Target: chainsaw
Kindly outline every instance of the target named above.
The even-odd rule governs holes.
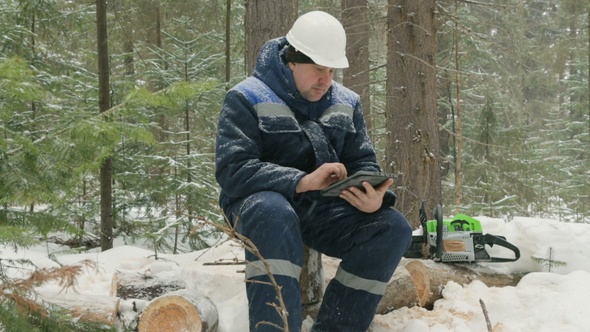
[[[451,219],[443,220],[441,205],[437,205],[434,210],[435,220],[428,220],[424,207],[424,202],[421,203],[419,212],[423,235],[413,235],[411,247],[405,252],[404,257],[409,258],[419,258],[432,257],[435,261],[447,263],[499,262],[510,262],[518,260],[520,256],[520,251],[516,246],[506,241],[506,237],[487,234],[483,234],[481,222],[475,218],[462,214],[458,214]],[[491,257],[486,250],[486,245],[492,247],[496,245],[510,249],[514,254],[514,258]]]

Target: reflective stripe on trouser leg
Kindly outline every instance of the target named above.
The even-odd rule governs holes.
[[[250,279],[254,277],[264,275],[268,275],[270,271],[273,275],[281,275],[291,277],[298,281],[300,276],[301,270],[302,268],[290,262],[285,260],[273,259],[269,259],[264,261],[256,261],[250,262],[247,264],[245,269],[246,279]]]
[[[336,232],[331,221],[327,221],[325,226],[333,230],[336,239],[323,238],[319,249],[331,250],[333,254],[343,259],[336,276],[327,286],[323,300],[313,331],[362,332],[367,330],[375,314],[378,305],[385,291],[386,285],[411,241],[411,228],[405,219],[398,211],[391,209],[382,209],[373,214],[362,214],[346,211],[347,207],[337,207],[329,212],[340,215]]]
[[[382,281],[366,279],[347,272],[341,267],[339,267],[336,274],[334,278],[336,280],[346,287],[357,290],[361,290],[369,293],[381,296],[384,294],[388,283]]]
[[[303,244],[301,239],[299,218],[287,200],[281,195],[275,192],[259,192],[233,205],[228,211],[236,222],[238,231],[253,243],[262,259],[247,249],[245,257],[248,262],[246,269],[246,286],[249,308],[250,331],[278,331],[276,327],[265,323],[270,323],[283,328],[284,323],[276,309],[279,305],[276,289],[271,283],[268,273],[268,268],[281,290],[282,296],[288,315],[289,331],[300,332],[302,319],[301,294],[298,280],[303,262]]]

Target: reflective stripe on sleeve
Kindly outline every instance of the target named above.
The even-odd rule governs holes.
[[[335,114],[343,114],[352,119],[354,114],[354,111],[352,107],[348,105],[338,104],[337,104],[330,107],[322,114],[321,119],[322,122],[326,121],[329,117],[334,115]]]
[[[339,267],[336,274],[334,278],[335,279],[345,286],[357,290],[362,290],[373,294],[380,295],[384,295],[388,283],[375,280],[366,279],[347,272],[340,267]]]
[[[283,116],[288,117],[295,118],[295,116],[288,106],[274,103],[260,103],[255,106],[256,112],[259,117],[270,116]]]
[[[272,274],[277,275],[288,276],[299,280],[300,274],[302,268],[286,260],[274,259],[268,259],[264,261],[266,261],[269,265]],[[246,280],[258,276],[267,275],[267,269],[262,261],[255,261],[247,263],[245,270]]]

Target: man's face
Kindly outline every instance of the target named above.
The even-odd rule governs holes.
[[[296,63],[288,62],[289,67],[292,71],[295,80],[297,91],[306,99],[312,102],[320,100],[328,90],[331,85],[333,76],[335,70],[332,68],[322,66],[314,64],[300,63]]]

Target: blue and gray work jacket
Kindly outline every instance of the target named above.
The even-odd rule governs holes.
[[[227,92],[221,112],[216,143],[216,178],[221,188],[220,204],[223,209],[236,200],[261,191],[272,191],[280,193],[292,201],[298,201],[295,190],[300,179],[325,162],[339,162],[345,165],[349,175],[359,170],[380,171],[371,141],[368,136],[358,94],[334,82],[324,97],[316,102],[309,102],[298,93],[291,71],[282,58],[287,45],[286,39],[282,37],[268,42],[264,45],[256,64],[254,74],[241,82]],[[394,194],[389,190],[383,203],[392,206],[395,200]],[[317,194],[308,193],[303,196],[319,198]]]

